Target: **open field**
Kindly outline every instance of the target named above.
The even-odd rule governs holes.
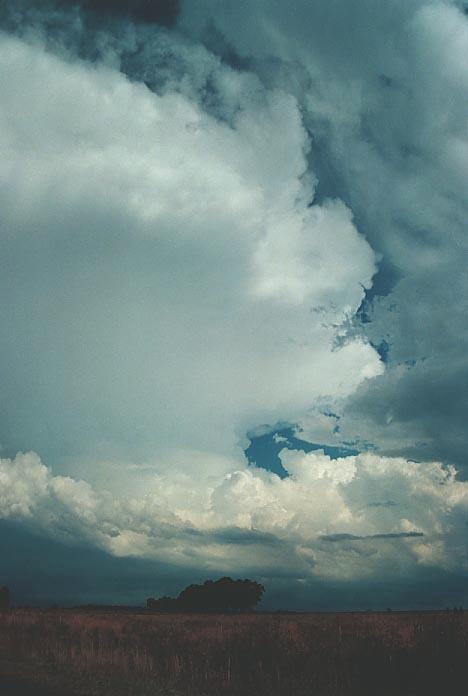
[[[0,612],[0,673],[6,669],[8,683],[12,684],[16,673],[24,679],[36,679],[41,688],[59,689],[64,694],[163,696],[276,695],[301,696],[415,696],[432,694],[465,695],[468,681],[468,615],[448,613],[319,614],[177,615],[60,610],[50,611],[14,609]]]

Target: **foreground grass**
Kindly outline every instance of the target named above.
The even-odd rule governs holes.
[[[290,615],[167,615],[104,613],[60,610],[48,611],[18,609],[0,612],[0,655],[4,662],[24,670],[25,665],[42,680],[48,679],[68,693],[85,693],[91,696],[150,696],[217,696],[224,694],[231,696],[354,696],[417,696],[466,694],[468,686],[468,616],[448,614],[320,614]]]

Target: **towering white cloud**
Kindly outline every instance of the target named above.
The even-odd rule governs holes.
[[[295,419],[319,394],[347,395],[365,378],[380,373],[382,365],[372,347],[360,338],[335,349],[336,326],[356,311],[375,270],[374,253],[353,225],[351,211],[337,199],[310,206],[314,196],[313,179],[306,174],[308,142],[295,98],[280,91],[265,90],[252,75],[235,79],[237,109],[229,124],[210,115],[195,100],[173,89],[158,95],[111,68],[53,56],[41,46],[2,35],[0,43],[2,190],[4,258],[2,321],[8,329],[2,340],[2,359],[10,368],[6,381],[7,415],[12,430],[7,445],[20,447],[20,438],[42,450],[56,445],[61,456],[94,453],[100,442],[108,442],[118,452],[158,450],[163,461],[175,447],[181,458],[183,448],[242,459],[238,444],[248,428],[282,418]]]

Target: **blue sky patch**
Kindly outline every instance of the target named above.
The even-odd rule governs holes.
[[[307,452],[322,450],[332,459],[358,455],[359,451],[351,448],[308,442],[296,437],[294,427],[286,427],[257,436],[250,437],[250,445],[244,452],[250,464],[274,473],[283,479],[289,476],[287,470],[283,467],[279,454],[281,450],[286,449]]]

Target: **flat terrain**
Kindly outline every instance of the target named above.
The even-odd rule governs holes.
[[[466,694],[468,654],[468,615],[459,612],[409,613],[180,615],[102,611],[13,609],[0,612],[0,696],[201,696],[377,696],[432,696]]]
[[[0,693],[4,696],[59,696],[60,692],[46,685],[43,685],[34,680],[26,680],[17,676],[0,675]]]
[[[46,669],[41,669],[40,663],[27,660],[4,659],[0,661],[0,692],[1,696],[74,696],[73,686],[67,683],[65,671],[61,674],[55,675],[51,681],[51,676]]]

